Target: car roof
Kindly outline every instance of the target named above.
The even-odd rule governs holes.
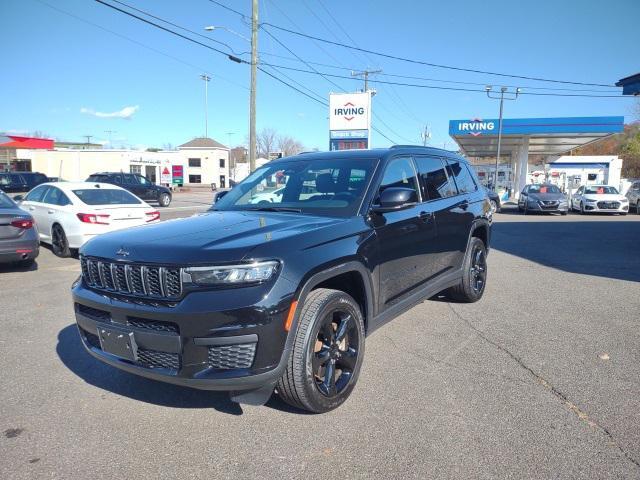
[[[316,152],[307,152],[296,155],[274,160],[268,163],[285,163],[296,159],[315,160],[323,160],[338,157],[346,159],[371,159],[369,160],[384,158],[397,154],[406,154],[442,156],[459,158],[466,161],[466,160],[455,152],[437,148],[414,145],[395,145],[388,148],[360,149],[356,150],[340,150]]]
[[[45,185],[50,186],[54,186],[64,191],[70,191],[78,189],[86,189],[99,188],[110,189],[125,190],[120,187],[112,184],[107,183],[95,182],[47,182],[37,186]]]

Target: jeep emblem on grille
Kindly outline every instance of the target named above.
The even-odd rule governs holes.
[[[130,255],[130,252],[129,252],[122,247],[116,252],[116,255],[126,257]]]

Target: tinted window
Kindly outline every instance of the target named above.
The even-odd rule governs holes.
[[[44,186],[39,186],[35,188],[28,193],[25,198],[26,201],[41,202],[43,197],[45,193],[48,189],[50,187],[42,185]]]
[[[42,202],[48,204],[53,205],[57,205],[61,206],[68,205],[71,203],[66,195],[59,189],[55,187],[50,187],[46,193],[43,198]]]
[[[108,182],[109,178],[107,175],[91,175],[87,180],[87,182]]]
[[[377,196],[387,188],[396,187],[409,188],[415,190],[415,200],[418,201],[418,187],[413,164],[409,158],[396,158],[391,160],[386,169]],[[376,203],[379,201],[376,198]]]
[[[453,178],[457,187],[458,193],[469,193],[477,190],[477,186],[471,175],[466,167],[465,163],[457,160],[452,160],[448,160],[448,172]]]
[[[142,203],[139,199],[125,190],[98,188],[86,189],[73,190],[73,193],[84,203],[88,205],[109,205],[132,204],[138,204]]]
[[[13,208],[16,206],[14,202],[2,192],[0,192],[0,208]]]
[[[138,178],[136,175],[128,174],[123,174],[124,183],[127,184],[139,184]]]
[[[452,196],[456,194],[455,187],[449,179],[445,170],[445,166],[443,160],[438,158],[424,157],[416,157],[415,159],[417,166],[420,179],[421,188],[424,200],[432,200]]]
[[[12,184],[10,176],[6,174],[0,174],[0,186],[6,186]]]
[[[553,185],[549,185],[543,184],[541,185],[531,185],[529,188],[528,193],[555,193],[553,194],[561,193],[560,189],[557,186]]]
[[[199,158],[189,158],[188,161],[189,167],[201,167],[201,159]]]
[[[145,185],[150,185],[153,183],[147,179],[147,178],[140,175],[135,175],[136,179],[140,184]]]

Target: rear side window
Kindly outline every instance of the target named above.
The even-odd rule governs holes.
[[[442,159],[433,157],[416,157],[415,159],[418,170],[423,198],[426,200],[432,200],[449,197],[456,194],[455,186],[445,170],[445,164]]]
[[[132,205],[142,203],[139,199],[125,190],[98,188],[86,189],[73,190],[73,193],[84,203],[88,205]]]
[[[453,178],[457,187],[458,193],[469,193],[477,190],[477,186],[474,180],[466,166],[466,165],[463,161],[448,159],[448,171]]]
[[[14,202],[2,192],[0,192],[0,208],[13,208],[16,206]]]
[[[108,180],[108,176],[104,175],[91,175],[87,180],[87,182],[107,182]]]
[[[0,174],[0,186],[7,186],[11,184],[12,183],[11,180],[10,176],[5,174]]]
[[[39,186],[35,188],[28,193],[25,198],[26,201],[41,202],[43,198],[44,194],[45,194],[49,187],[45,185],[41,186]]]
[[[49,187],[49,188],[42,201],[44,203],[52,205],[56,205],[63,206],[71,204],[67,196],[59,189],[55,187]]]
[[[132,174],[123,174],[124,183],[127,184],[139,184],[139,181],[137,176]]]
[[[415,201],[419,199],[418,192],[418,187],[416,175],[410,158],[406,158],[405,157],[392,159],[387,166],[378,193],[378,195],[388,188],[395,187],[409,188],[415,190]],[[375,204],[379,202],[379,198],[376,198]]]

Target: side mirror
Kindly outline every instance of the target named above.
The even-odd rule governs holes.
[[[22,195],[16,195],[12,197],[15,202],[22,202],[24,200],[24,196]]]
[[[415,190],[401,187],[391,187],[384,190],[380,195],[379,204],[373,206],[372,210],[377,213],[383,213],[402,210],[414,206],[417,202],[417,196]]]
[[[216,202],[217,202],[223,198],[229,191],[221,191],[223,192],[219,192],[216,198]]]
[[[523,190],[521,193],[522,196],[526,196],[528,195],[526,191]]]

